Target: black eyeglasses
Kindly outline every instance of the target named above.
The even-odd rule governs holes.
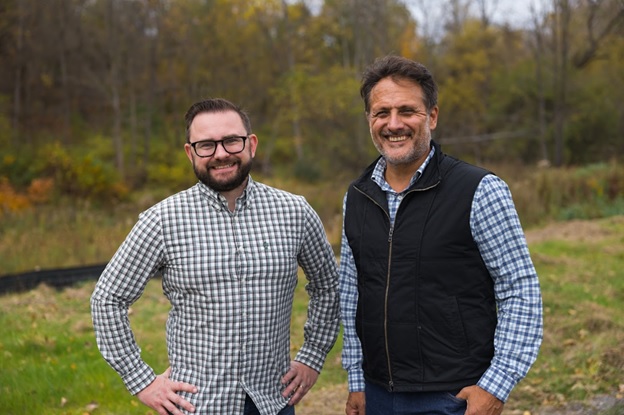
[[[245,147],[245,142],[248,136],[229,136],[221,140],[204,140],[195,142],[190,144],[193,148],[197,156],[203,158],[212,156],[215,154],[218,144],[221,143],[225,151],[229,154],[236,154],[242,152]]]

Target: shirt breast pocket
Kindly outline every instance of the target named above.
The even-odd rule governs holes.
[[[276,279],[296,275],[298,266],[295,246],[287,241],[261,241],[250,248],[248,262],[250,265],[250,271],[253,277],[264,279]]]

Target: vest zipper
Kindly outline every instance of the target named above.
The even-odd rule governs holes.
[[[389,380],[388,385],[391,392],[394,388],[393,376],[391,366],[391,361],[389,352],[388,331],[387,327],[388,325],[388,304],[390,280],[391,274],[390,275],[391,264],[394,224],[391,224],[388,237],[389,252],[386,282],[386,287],[384,299],[384,342],[385,346]],[[357,187],[354,188],[369,199],[381,209],[387,217],[390,224],[391,220],[389,213],[378,203],[369,195],[361,190]]]
[[[393,381],[393,376],[391,366],[391,361],[389,352],[388,331],[388,307],[389,293],[391,261],[392,255],[393,235],[394,225],[393,223],[390,227],[388,239],[389,248],[388,261],[385,296],[384,299],[384,338],[386,353],[388,371],[389,379],[389,385],[390,391],[393,391],[394,386]]]
[[[393,374],[391,367],[391,361],[389,352],[388,329],[388,309],[389,289],[391,274],[391,264],[394,224],[393,222],[390,226],[388,238],[389,249],[385,296],[384,301],[384,339],[389,378],[388,385],[390,391],[394,390]],[[353,187],[355,189],[379,207],[387,216],[389,223],[392,222],[388,211],[367,193],[356,186]],[[426,191],[435,187],[440,184],[440,178],[436,182],[427,187],[408,190],[405,195],[414,192]],[[399,212],[400,204],[395,216],[395,222]]]

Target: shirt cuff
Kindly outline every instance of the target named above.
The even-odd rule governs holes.
[[[152,383],[156,378],[154,371],[145,362],[141,361],[138,366],[134,368],[125,375],[122,376],[122,379],[126,387],[131,394],[135,395],[144,389]]]
[[[363,371],[360,367],[356,369],[348,370],[348,386],[349,392],[363,392],[365,389],[365,384]]]
[[[322,351],[308,346],[305,343],[293,359],[310,367],[320,373],[324,364],[326,356]]]
[[[506,402],[512,390],[516,385],[520,379],[516,379],[500,369],[491,366],[482,376],[477,385],[497,398],[504,403]]]

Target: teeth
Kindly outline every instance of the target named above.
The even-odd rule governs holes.
[[[405,135],[401,135],[403,136],[388,136],[387,139],[391,142],[397,142],[407,140],[408,137]]]
[[[218,166],[214,166],[215,169],[222,169],[229,168],[233,166],[234,166],[233,162],[232,164]]]

